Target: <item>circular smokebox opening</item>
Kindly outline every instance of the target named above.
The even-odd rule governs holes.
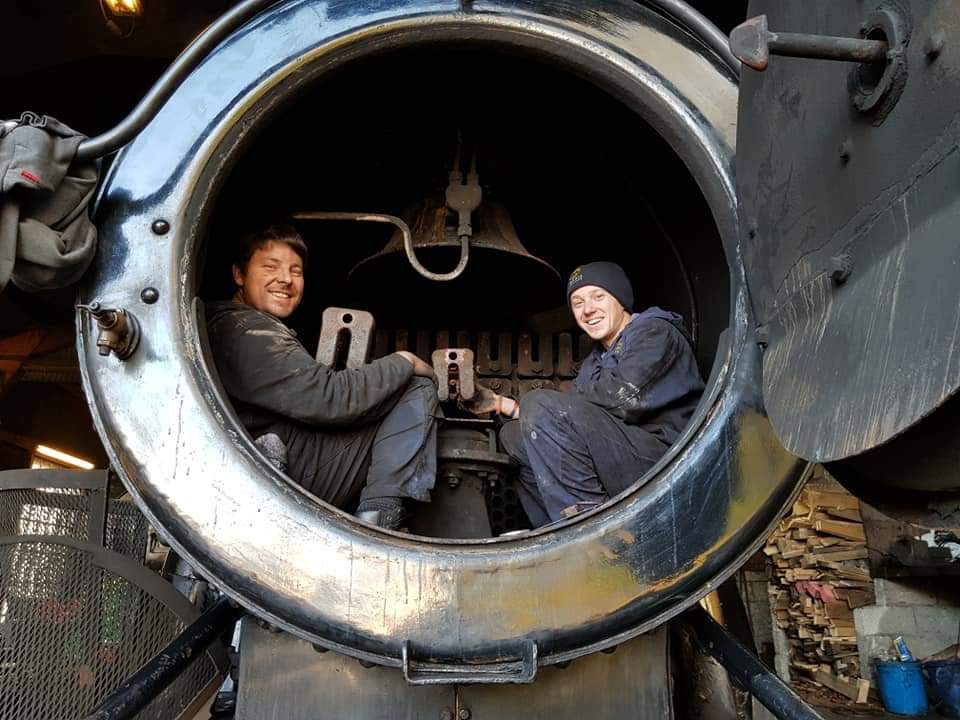
[[[376,320],[370,358],[406,348],[430,363],[434,349],[465,348],[474,350],[478,381],[500,393],[518,397],[537,388],[567,389],[589,347],[566,306],[563,281],[576,266],[595,260],[616,261],[627,270],[635,290],[637,310],[656,305],[684,316],[704,378],[709,376],[721,332],[729,325],[731,276],[718,228],[694,177],[664,139],[619,97],[535,54],[480,44],[436,44],[388,52],[357,60],[297,90],[278,113],[259,127],[224,179],[207,227],[199,295],[206,302],[229,299],[234,290],[230,270],[240,236],[278,220],[294,223],[310,250],[303,302],[288,322],[310,354],[318,347],[323,309],[331,306],[371,312]],[[505,251],[474,248],[464,277],[446,284],[426,281],[412,270],[402,250],[364,264],[391,243],[391,225],[290,219],[305,210],[384,213],[408,218],[420,206],[440,207],[458,156],[464,176],[474,163],[485,202],[496,203],[508,216],[522,247]],[[413,532],[432,538],[481,538],[530,527],[514,488],[515,471],[494,461],[452,464],[441,457],[433,503],[413,503]],[[447,438],[459,451],[491,449],[486,428],[457,427]],[[452,268],[460,251],[441,247],[421,256],[422,263],[438,273]],[[468,501],[487,512],[487,524],[472,526],[456,509]],[[444,410],[449,417],[462,416],[451,403]],[[352,513],[357,502],[353,498],[339,509]]]

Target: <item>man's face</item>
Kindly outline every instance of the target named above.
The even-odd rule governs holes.
[[[629,320],[630,315],[617,299],[604,289],[597,286],[588,285],[577,289],[570,297],[570,303],[577,324],[590,338],[601,343],[605,348],[609,349]]]
[[[258,310],[269,313],[279,318],[284,319],[291,315],[301,302],[304,286],[302,259],[292,248],[285,244],[271,241],[262,248],[256,250],[250,259],[244,272],[236,265],[232,267],[234,280],[239,289],[238,298],[243,302]]]

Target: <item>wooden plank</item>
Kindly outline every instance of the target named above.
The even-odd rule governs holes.
[[[814,680],[830,688],[835,691],[844,695],[855,702],[860,695],[860,689],[857,682],[835,676],[823,670],[819,670],[812,675]]]
[[[844,550],[833,550],[828,548],[815,550],[809,554],[816,559],[834,562],[838,562],[868,558],[868,552],[866,547],[861,547],[857,548]]]
[[[863,522],[859,510],[860,509],[832,508],[824,508],[824,511],[827,515],[845,520],[857,522]]]
[[[865,536],[862,524],[836,520],[817,520],[815,523],[815,529],[819,532],[823,532],[846,539],[865,542]]]
[[[836,601],[828,601],[824,603],[824,612],[826,616],[833,620],[848,619],[852,621],[854,614],[845,600],[838,600]]]
[[[821,490],[805,489],[801,494],[801,502],[808,507],[813,508],[821,507],[825,508],[848,509],[859,509],[860,505],[858,499],[850,493],[839,491],[825,491]]]

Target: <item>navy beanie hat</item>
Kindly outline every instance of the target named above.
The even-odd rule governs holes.
[[[633,312],[634,294],[632,286],[624,270],[618,265],[613,262],[593,262],[576,268],[570,275],[567,285],[567,295],[568,303],[571,294],[581,287],[591,285],[600,287],[612,294],[628,312]]]

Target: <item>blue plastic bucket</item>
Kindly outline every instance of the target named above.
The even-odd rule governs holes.
[[[923,664],[923,668],[926,672],[929,683],[930,698],[938,705],[939,712],[949,717],[960,718],[960,660],[929,661]]]
[[[924,679],[919,662],[876,661],[876,670],[878,689],[884,708],[889,712],[901,715],[910,716],[925,715],[928,710],[928,706],[924,683]]]

